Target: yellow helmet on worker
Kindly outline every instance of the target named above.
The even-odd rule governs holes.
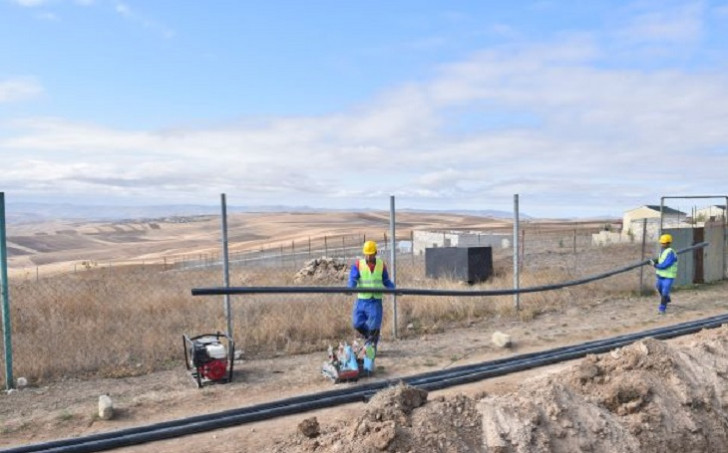
[[[369,240],[365,242],[363,246],[363,250],[362,250],[364,255],[373,255],[377,253],[377,246],[376,242]]]
[[[669,234],[664,234],[660,236],[659,241],[660,244],[671,244],[672,242],[672,236]]]

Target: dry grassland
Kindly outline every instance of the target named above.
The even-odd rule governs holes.
[[[11,246],[26,252],[10,257],[14,273],[10,286],[15,374],[28,377],[34,384],[71,376],[126,376],[179,366],[182,349],[181,336],[225,330],[226,324],[222,297],[191,297],[191,288],[222,286],[221,269],[181,270],[170,265],[178,256],[211,252],[219,248],[219,219],[207,217],[184,223],[153,221],[117,224],[64,224],[53,233],[17,229],[8,233]],[[350,325],[351,295],[253,295],[231,297],[233,325],[237,346],[248,357],[267,357],[324,350],[328,344],[353,337]],[[466,325],[486,317],[530,319],[539,314],[613,295],[634,292],[637,282],[634,271],[587,285],[560,290],[521,295],[521,311],[514,310],[513,296],[489,297],[424,297],[402,296],[398,298],[398,333],[403,337],[439,332],[453,325]],[[251,250],[310,238],[314,241],[345,234],[379,235],[387,231],[387,213],[368,214],[238,214],[229,218],[231,251]],[[558,283],[639,260],[639,245],[617,246],[608,250],[593,248],[574,254],[560,246],[539,247],[534,235],[532,251],[525,254],[521,287]],[[479,290],[512,288],[513,283],[511,250],[495,251],[495,275],[483,284],[469,286],[455,281],[425,279],[423,261],[419,258],[398,262],[397,281],[400,288],[466,289]],[[511,228],[502,221],[451,215],[429,215],[398,213],[399,229],[407,235],[412,228],[483,229]],[[296,268],[231,267],[231,286],[291,286]],[[28,274],[26,266],[42,264],[66,269],[82,260],[90,263],[92,258],[108,265],[89,265],[72,272],[57,272],[41,278]],[[384,339],[392,335],[391,304],[385,301]],[[573,225],[541,225],[543,231],[572,231]]]

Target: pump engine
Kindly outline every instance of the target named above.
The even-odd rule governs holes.
[[[219,332],[213,334],[205,334],[190,338],[189,336],[183,335],[186,366],[199,388],[209,383],[225,383],[232,382],[234,357],[234,342],[230,336]],[[223,342],[227,342],[227,347]]]

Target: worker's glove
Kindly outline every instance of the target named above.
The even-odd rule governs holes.
[[[649,264],[654,267],[656,265],[656,261],[653,259],[649,259]]]

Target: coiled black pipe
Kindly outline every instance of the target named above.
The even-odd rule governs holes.
[[[365,401],[378,391],[401,382],[430,391],[473,382],[582,357],[588,354],[602,353],[647,337],[665,339],[697,332],[703,329],[717,327],[728,322],[728,315],[720,315],[666,327],[568,346],[475,364],[402,378],[381,381],[355,387],[295,397],[258,405],[127,429],[114,432],[101,433],[74,439],[67,439],[1,450],[0,453],[24,453],[39,452],[74,453],[102,451],[166,439],[218,429],[355,402]]]
[[[440,296],[495,296],[537,292],[554,290],[583,284],[598,280],[629,271],[649,263],[648,259],[624,267],[580,279],[554,284],[525,287],[517,289],[506,289],[471,291],[467,290],[445,290],[402,288],[391,289],[387,288],[377,288],[377,293],[403,295]],[[225,287],[193,288],[191,292],[193,296],[215,295],[252,294],[333,294],[360,292],[371,292],[371,288],[323,287],[293,287],[289,286],[281,287],[276,286],[266,287]],[[675,252],[681,254],[709,245],[709,242],[702,242]]]

